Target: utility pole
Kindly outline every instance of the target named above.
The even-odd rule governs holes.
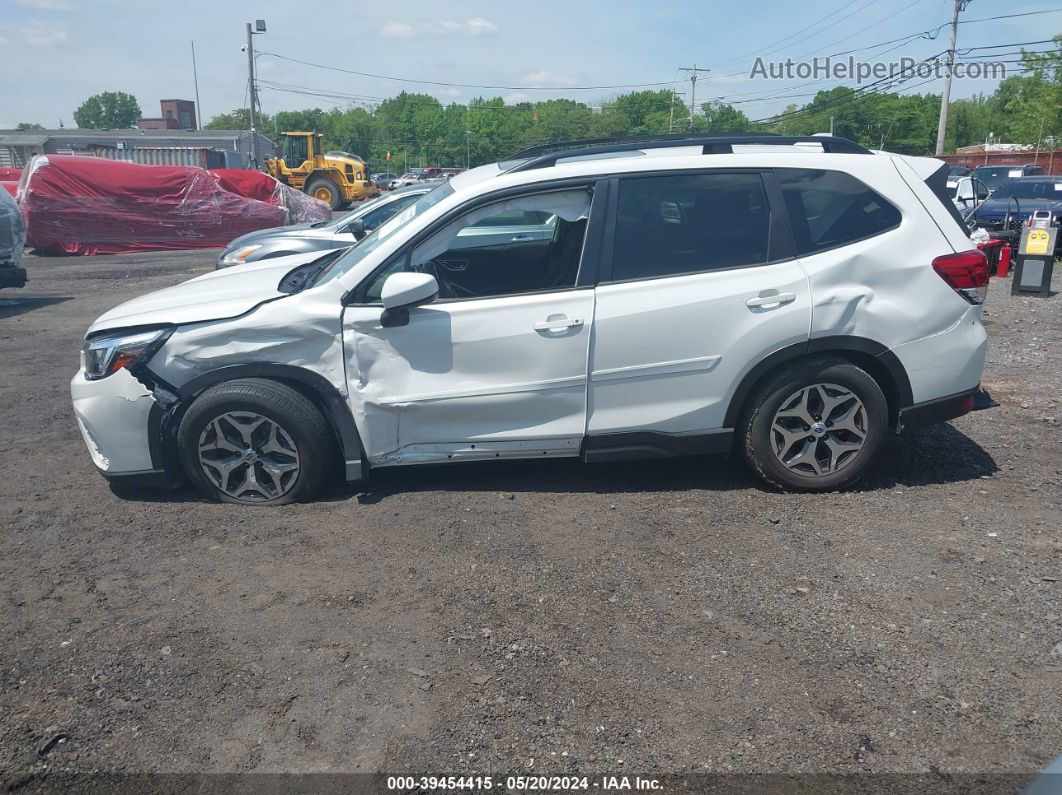
[[[688,129],[690,133],[694,131],[694,118],[696,111],[695,89],[699,71],[707,73],[711,70],[707,68],[698,68],[695,64],[691,67],[687,68],[680,68],[680,71],[685,71],[690,73],[691,89],[691,112]]]
[[[677,96],[684,96],[684,92],[677,92],[673,87],[672,91],[671,102],[669,112],[669,134],[674,133],[674,116],[675,104]]]
[[[470,140],[471,132],[470,130],[466,130],[466,170],[470,169]]]
[[[832,114],[830,117],[830,124],[829,133],[831,137],[834,136],[834,117]]]
[[[191,41],[191,47],[193,71],[193,77],[195,90],[196,106],[196,129],[202,129],[202,111],[198,88],[197,72],[194,41]]]
[[[251,166],[256,170],[260,168],[260,157],[257,134],[257,114],[256,110],[257,100],[253,43],[253,35],[266,32],[266,25],[264,20],[255,20],[254,30],[251,23],[246,23],[247,42],[246,47],[248,60],[249,100],[249,113],[251,136]]]
[[[957,29],[959,14],[969,5],[970,0],[954,0],[953,14],[951,23],[949,48],[947,52],[947,69],[943,86],[935,152],[938,156],[943,154],[944,150],[952,74],[955,58]]]

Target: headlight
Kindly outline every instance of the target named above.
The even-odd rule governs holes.
[[[221,260],[221,264],[228,266],[243,264],[252,253],[262,248],[262,245],[258,244],[254,245],[248,245],[240,248],[230,253],[223,256]]]
[[[86,341],[82,350],[82,364],[87,380],[96,380],[101,379],[121,369],[151,358],[163,344],[173,331],[173,326],[143,332],[99,337]]]

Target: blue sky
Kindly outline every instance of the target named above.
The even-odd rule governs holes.
[[[864,47],[936,27],[949,21],[951,0],[817,0],[732,3],[671,0],[637,3],[592,1],[522,3],[455,0],[446,3],[409,0],[370,3],[333,0],[213,0],[0,0],[0,51],[4,56],[5,88],[0,107],[0,129],[22,122],[73,126],[73,109],[91,93],[118,89],[136,95],[146,116],[158,115],[159,98],[194,98],[190,41],[195,40],[204,118],[245,104],[246,68],[244,22],[266,18],[269,33],[254,38],[257,49],[323,65],[417,80],[506,86],[496,90],[404,83],[309,67],[263,54],[258,60],[260,79],[273,86],[260,91],[264,111],[343,105],[349,100],[293,94],[277,88],[384,99],[404,89],[432,94],[445,102],[497,95],[513,100],[566,96],[597,105],[625,89],[572,90],[577,86],[610,86],[674,81],[689,102],[689,85],[677,68],[695,64],[712,70],[697,83],[697,100],[716,98],[733,102],[755,120],[810,97],[790,96],[853,81],[827,81],[803,88],[809,80],[753,81],[747,77],[758,51],[770,60],[830,54]],[[960,25],[958,48],[1041,40],[1062,31],[1062,12]],[[1061,2],[972,0],[962,19],[1062,8]],[[943,29],[935,40],[916,39],[879,58],[928,57],[947,48],[947,32]],[[962,97],[994,89],[995,80],[956,80],[952,96]],[[916,91],[940,91],[938,81],[919,86]]]

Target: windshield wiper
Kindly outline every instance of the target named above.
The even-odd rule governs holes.
[[[285,275],[281,280],[277,289],[281,292],[291,294],[300,292],[313,284],[318,276],[342,254],[347,250],[341,247],[311,262],[297,267]]]

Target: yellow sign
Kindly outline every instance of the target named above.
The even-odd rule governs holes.
[[[1051,236],[1049,231],[1044,229],[1033,229],[1029,231],[1026,242],[1025,253],[1031,255],[1047,255],[1049,242]]]

